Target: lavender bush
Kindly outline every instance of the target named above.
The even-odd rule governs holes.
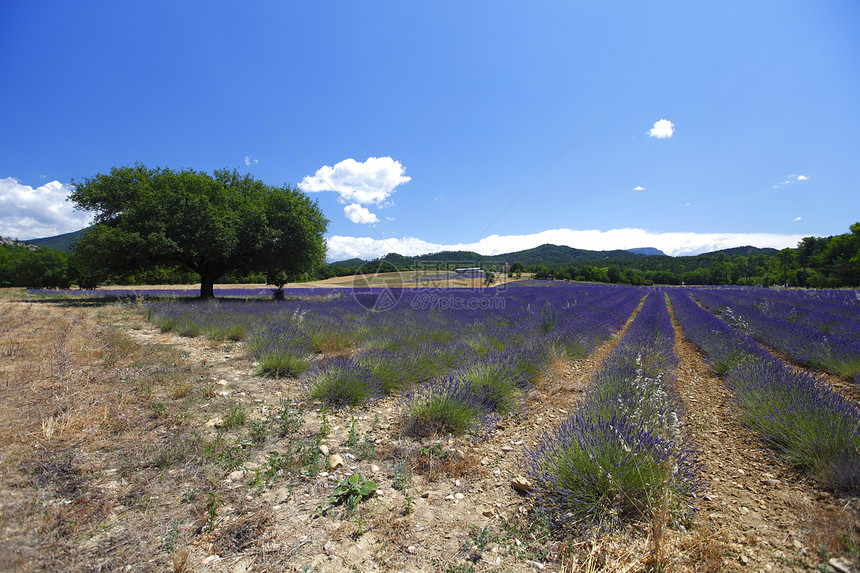
[[[810,473],[822,483],[836,489],[860,491],[860,410],[837,393],[822,379],[789,367],[763,349],[751,339],[699,306],[685,293],[678,291],[671,294],[673,307],[686,336],[706,353],[710,362],[729,352],[738,357],[725,372],[726,384],[732,392],[742,419],[762,436],[789,463]]]
[[[379,381],[370,370],[343,357],[339,357],[324,360],[307,373],[303,381],[308,396],[335,407],[356,406],[368,401],[379,398],[382,394],[382,389]]]
[[[490,432],[495,422],[495,418],[492,414],[490,405],[481,399],[480,395],[468,383],[449,377],[429,382],[405,394],[401,406],[405,419],[403,430],[405,434],[418,437],[426,437],[441,433],[460,434],[471,433],[478,437],[483,437]]]
[[[592,527],[609,528],[631,519],[651,516],[664,501],[674,520],[684,519],[690,512],[692,494],[703,487],[698,477],[699,469],[694,452],[686,440],[680,423],[680,401],[673,388],[663,380],[678,363],[673,350],[674,334],[662,292],[654,291],[648,297],[622,340],[613,350],[586,390],[586,395],[569,418],[556,431],[543,435],[536,448],[527,452],[530,473],[536,485],[536,506],[556,528],[585,530]]]
[[[860,323],[857,318],[860,314],[860,306],[842,303],[837,311],[827,312],[825,306],[821,305],[816,313],[807,307],[798,312],[797,307],[774,301],[772,293],[758,288],[761,293],[747,289],[690,289],[689,293],[702,305],[720,316],[729,324],[744,331],[756,340],[788,356],[796,363],[860,381]]]

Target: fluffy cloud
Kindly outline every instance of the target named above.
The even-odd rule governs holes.
[[[337,193],[341,202],[363,205],[379,205],[394,193],[396,187],[411,180],[405,173],[405,168],[398,162],[389,157],[371,157],[362,163],[350,158],[344,160],[332,166],[324,165],[312,176],[306,176],[298,186],[302,191],[309,192],[333,191]]]
[[[55,180],[35,188],[19,183],[15,178],[0,179],[0,236],[7,238],[29,239],[51,236],[75,231],[90,225],[93,217],[85,212],[74,210],[73,204],[66,200],[72,188]]]
[[[492,235],[474,243],[445,244],[428,242],[414,237],[376,239],[368,237],[332,236],[327,239],[329,262],[357,257],[365,259],[372,259],[393,252],[408,256],[414,256],[446,250],[466,250],[488,255],[512,252],[539,246],[547,243],[591,250],[627,249],[641,247],[654,247],[671,256],[691,255],[746,245],[777,248],[794,247],[802,239],[802,235],[787,235],[760,233],[687,233],[673,232],[657,233],[635,228],[624,228],[605,231],[589,230],[555,229],[527,235]]]
[[[354,223],[360,224],[358,223],[370,224],[377,223],[379,220],[376,214],[372,213],[366,208],[356,203],[348,205],[344,208],[344,213],[347,218]]]
[[[648,132],[650,137],[663,138],[671,138],[674,132],[675,125],[667,119],[661,119],[654,123],[652,128]]]
[[[646,190],[646,188],[640,185],[638,185],[632,189],[635,191],[642,191]]]
[[[793,219],[794,222],[798,222],[802,220],[802,217],[800,216],[797,217]]]
[[[244,162],[246,166],[248,166],[255,165],[259,163],[259,160],[255,159],[253,159],[249,156],[245,156],[244,158]]]

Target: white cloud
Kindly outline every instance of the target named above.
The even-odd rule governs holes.
[[[792,184],[790,183],[807,181],[810,179],[808,176],[796,174],[792,174],[778,184],[772,186],[772,188],[777,189],[782,186]]]
[[[465,250],[490,255],[513,252],[546,244],[564,245],[580,249],[599,250],[627,249],[641,247],[654,247],[671,256],[691,255],[746,245],[777,248],[794,247],[802,239],[802,235],[787,235],[760,233],[695,233],[671,232],[657,233],[635,228],[624,228],[605,231],[589,230],[555,229],[527,235],[492,235],[474,243],[462,243],[450,244],[434,243],[413,237],[378,239],[368,237],[332,236],[327,239],[328,251],[328,260],[333,261],[354,258],[372,259],[393,252],[408,256],[414,256],[447,250]]]
[[[802,219],[802,217],[800,216],[797,217],[792,220],[795,222],[801,221]]]
[[[638,185],[632,189],[635,191],[642,191],[646,190],[646,188],[640,185]]]
[[[661,119],[654,123],[652,128],[648,132],[650,137],[663,138],[671,138],[674,132],[675,125],[667,119]]]
[[[19,183],[15,178],[0,179],[0,236],[8,238],[28,239],[46,237],[76,231],[88,226],[92,223],[92,215],[86,212],[74,210],[73,203],[66,200],[72,190],[71,186],[55,181],[49,182],[36,188]]]
[[[383,202],[394,193],[396,187],[411,180],[410,176],[405,176],[405,169],[400,162],[394,160],[390,157],[370,157],[364,163],[348,158],[332,166],[324,165],[312,176],[306,176],[298,186],[302,191],[311,192],[333,191],[337,193],[341,202],[365,205],[377,205],[384,206]]]
[[[245,156],[244,158],[244,162],[246,166],[248,166],[255,165],[259,163],[259,160],[250,158],[249,156]]]
[[[372,213],[366,208],[356,203],[345,206],[344,213],[347,218],[354,223],[361,224],[359,223],[370,224],[377,223],[379,220],[376,214]]]

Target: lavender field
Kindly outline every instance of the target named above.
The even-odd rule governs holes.
[[[218,291],[222,298],[205,302],[177,291],[33,293],[24,301],[7,301],[7,371],[28,384],[33,400],[7,389],[8,418],[27,431],[7,437],[39,435],[42,448],[16,462],[24,488],[13,494],[60,500],[49,512],[30,514],[50,535],[35,539],[7,519],[6,530],[22,555],[51,555],[45,563],[79,563],[82,554],[110,569],[121,561],[143,564],[140,542],[157,547],[144,570],[320,570],[432,570],[457,571],[601,568],[608,570],[741,570],[745,562],[803,571],[840,554],[852,559],[854,498],[860,491],[860,418],[856,387],[858,299],[851,291],[780,291],[740,288],[654,288],[527,280],[494,288],[291,288],[277,301],[269,289]],[[62,341],[29,348],[12,345],[25,332],[47,332],[50,323]],[[816,500],[799,515],[794,495]],[[24,357],[45,356],[44,366],[28,369]]]

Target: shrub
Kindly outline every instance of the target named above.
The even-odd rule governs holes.
[[[491,409],[468,384],[449,377],[427,383],[404,397],[403,407],[405,418],[404,433],[411,436],[426,437],[441,433],[463,434],[469,432],[477,434],[489,430],[494,420],[490,414]]]
[[[513,411],[522,402],[523,390],[526,386],[526,379],[522,372],[517,369],[516,364],[509,356],[495,354],[467,364],[458,369],[454,375],[457,379],[468,385],[478,398],[480,402],[484,403],[490,410],[501,413],[507,413]]]
[[[634,425],[622,418],[593,422],[575,413],[555,431],[542,437],[537,446],[526,454],[538,509],[556,528],[584,530],[594,526],[608,529],[618,526],[623,520],[650,515],[652,505],[669,492],[670,510],[677,517],[689,511],[683,500],[701,486],[696,477],[698,467],[668,442]]]
[[[370,370],[345,358],[339,357],[325,361],[308,374],[304,381],[305,388],[311,398],[318,399],[331,406],[355,406],[369,400],[377,398],[383,393],[379,381]]]
[[[258,362],[257,370],[260,374],[271,377],[296,377],[303,373],[308,367],[307,357],[311,350],[312,345],[308,337],[294,325],[290,323],[270,323],[251,332],[248,343],[249,352]]]

